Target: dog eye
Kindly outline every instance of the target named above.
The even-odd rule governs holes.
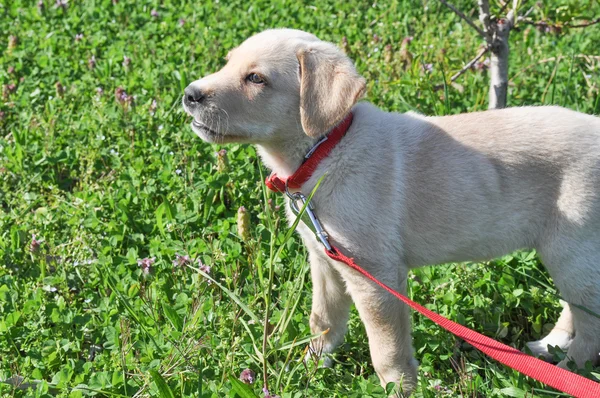
[[[255,73],[250,73],[246,78],[246,80],[252,83],[257,84],[262,84],[264,83],[264,79],[259,75]]]

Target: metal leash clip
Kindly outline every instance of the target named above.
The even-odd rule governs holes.
[[[291,193],[288,189],[287,183],[286,181],[285,192],[290,199],[290,206],[293,213],[298,216],[307,201],[308,203],[301,218],[301,219],[308,228],[314,233],[316,237],[325,247],[329,251],[333,250],[328,240],[328,236],[314,212],[315,209],[313,204],[300,192]]]

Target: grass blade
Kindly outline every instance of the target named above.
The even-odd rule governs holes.
[[[149,371],[152,378],[158,389],[159,395],[162,398],[176,398],[173,392],[164,379],[156,370],[153,369]]]
[[[247,385],[243,383],[243,382],[232,376],[230,376],[230,382],[231,380],[233,390],[242,398],[258,398],[258,395]]]
[[[209,280],[217,286],[230,298],[237,304],[241,307],[240,308],[257,323],[260,324],[261,322],[258,316],[244,303],[241,300],[237,295],[225,287],[210,276],[199,269],[188,264],[187,267],[194,270],[204,277]]]
[[[182,319],[176,311],[168,304],[164,302],[162,302],[162,306],[164,313],[167,318],[172,324],[175,329],[180,332],[184,331],[183,330],[183,321]]]

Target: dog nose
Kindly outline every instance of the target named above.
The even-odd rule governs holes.
[[[184,94],[187,100],[191,103],[199,103],[203,101],[206,97],[206,94],[199,88],[195,86],[191,85],[185,88],[184,93]]]

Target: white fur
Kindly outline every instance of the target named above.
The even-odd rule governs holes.
[[[327,174],[313,199],[316,212],[335,245],[387,285],[405,294],[408,269],[424,265],[489,259],[520,249],[536,249],[566,302],[580,304],[600,314],[600,119],[558,107],[526,107],[442,117],[387,113],[365,102],[353,105],[354,120],[345,137],[320,164],[313,176],[300,190],[308,194],[322,175]],[[364,83],[341,51],[307,33],[290,30],[272,30],[256,35],[231,52],[228,64],[220,71],[191,84],[211,94],[206,103],[196,106],[185,105],[187,111],[205,124],[214,126],[217,135],[194,128],[201,137],[210,142],[247,142],[256,144],[265,164],[283,177],[295,172],[307,150],[319,139],[317,129],[327,127],[321,134],[341,120],[364,91]],[[309,251],[313,284],[313,306],[309,324],[314,333],[329,329],[318,344],[324,352],[330,352],[343,340],[351,301],[356,305],[367,332],[373,365],[382,382],[401,382],[406,393],[412,391],[418,374],[411,344],[409,308],[343,264],[328,259],[308,228],[302,224],[298,229]],[[555,329],[541,341],[528,344],[536,355],[548,356],[547,344],[568,348],[567,355],[582,367],[587,360],[596,361],[600,350],[600,320],[575,307],[566,305]],[[266,78],[267,85],[255,85],[244,80],[247,73],[258,71]],[[214,122],[226,113],[226,121]]]

